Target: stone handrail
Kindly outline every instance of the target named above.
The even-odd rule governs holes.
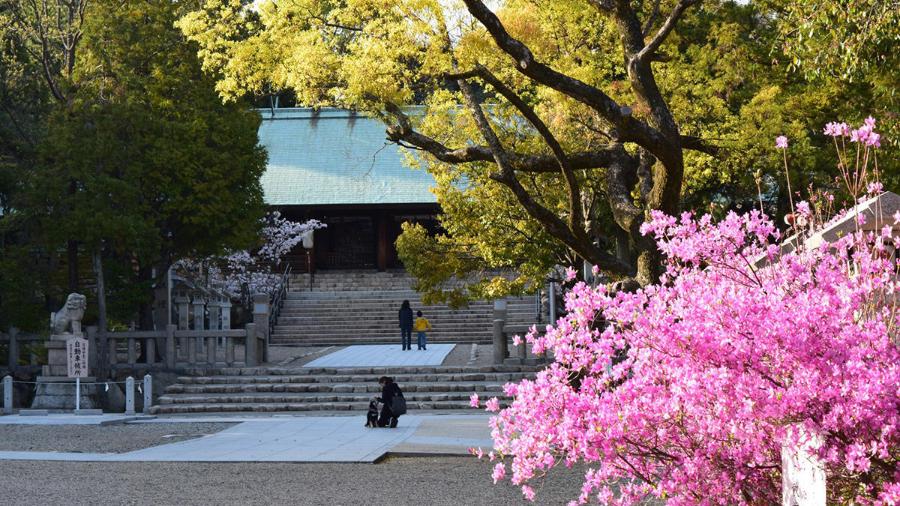
[[[168,325],[165,331],[142,331],[108,332],[104,335],[106,356],[105,364],[114,369],[120,367],[132,368],[137,365],[157,366],[168,369],[201,365],[216,366],[255,366],[259,364],[264,339],[258,331],[256,324],[250,323],[243,329],[221,330],[178,330],[176,325]],[[236,350],[240,347],[244,348],[242,360],[236,359]],[[90,326],[89,333],[94,329]],[[140,357],[137,349],[141,350]]]

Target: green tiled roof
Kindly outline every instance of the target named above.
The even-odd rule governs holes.
[[[386,140],[384,123],[346,110],[332,109],[280,108],[276,109],[259,109],[262,120],[259,130],[259,141],[268,151],[268,167],[261,180],[266,203],[272,205],[394,204],[415,203],[435,203],[436,199],[429,190],[436,182],[425,170],[414,170],[405,165],[402,149]]]

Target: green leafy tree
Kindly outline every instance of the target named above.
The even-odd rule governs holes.
[[[837,110],[864,111],[870,97],[857,98],[858,87],[842,84],[821,90],[790,68],[779,47],[786,2],[580,0],[549,2],[506,0],[491,8],[477,0],[453,4],[436,0],[327,2],[304,0],[288,3],[209,0],[180,21],[180,28],[199,44],[204,67],[222,74],[216,88],[225,98],[290,89],[306,106],[333,105],[363,110],[384,120],[388,139],[418,154],[417,161],[435,175],[445,234],[429,238],[420,227],[408,226],[398,243],[402,259],[426,290],[453,298],[517,290],[540,281],[553,263],[583,259],[600,267],[611,277],[645,283],[654,279],[659,267],[656,249],[638,230],[652,208],[676,214],[683,202],[722,210],[754,205],[757,194],[764,194],[766,210],[782,212],[787,201],[784,178],[772,146],[775,135],[788,134],[803,165],[796,167],[795,188],[829,176],[814,155],[819,126]],[[522,275],[513,281],[496,278],[460,289],[473,274],[516,265]],[[425,113],[414,117],[404,113],[406,104],[424,104]]]
[[[254,246],[263,209],[259,179],[265,166],[266,154],[258,144],[259,116],[242,102],[222,105],[214,90],[214,79],[202,71],[194,48],[174,26],[184,4],[169,2],[94,2],[86,7],[72,73],[65,80],[66,97],[45,117],[46,132],[13,197],[9,222],[28,223],[30,243],[53,255],[60,245],[77,241],[84,256],[102,258],[110,295],[112,317],[134,319],[134,308],[140,304],[140,325],[151,326],[149,307],[152,285],[162,279],[169,265],[179,257],[212,255],[228,249]]]

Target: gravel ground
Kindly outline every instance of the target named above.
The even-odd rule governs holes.
[[[398,505],[564,505],[579,494],[584,468],[556,469],[543,485],[535,484],[536,502],[529,503],[523,499],[520,490],[505,481],[493,486],[491,479],[492,464],[472,457],[423,457],[419,458],[390,458],[379,464],[273,464],[266,463],[218,464],[188,463],[81,463],[14,461],[0,462],[0,498],[13,499],[16,505],[96,504],[163,505],[226,505],[230,504],[360,506]]]
[[[234,423],[158,423],[160,424],[86,425],[0,425],[0,451],[43,451],[101,453],[122,453],[174,442],[182,441],[221,431],[234,425]],[[0,465],[9,469],[8,462]]]

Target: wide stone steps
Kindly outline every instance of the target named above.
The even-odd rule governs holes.
[[[347,403],[366,403],[378,395],[374,393],[287,393],[258,393],[211,393],[195,395],[187,394],[161,396],[158,401],[160,405],[172,404],[223,403],[276,403],[299,404],[324,403],[342,402]],[[473,390],[468,391],[430,392],[403,392],[407,402],[468,401]],[[498,391],[491,397],[506,398],[502,392]]]
[[[313,276],[312,291],[347,290],[368,291],[381,289],[404,290],[411,290],[413,286],[413,279],[405,272],[371,272],[337,271],[333,272],[318,272]],[[309,290],[310,286],[309,277],[306,273],[292,276],[290,285],[293,290]]]
[[[399,344],[398,311],[402,302],[408,299],[414,311],[421,310],[434,327],[429,333],[429,343],[487,343],[491,341],[494,313],[494,302],[475,301],[463,308],[452,309],[445,305],[423,305],[419,294],[412,289],[414,281],[405,271],[376,272],[372,271],[327,271],[314,274],[311,291],[309,274],[299,274],[294,276],[271,337],[271,343],[286,346],[342,346],[356,344]],[[534,297],[510,298],[507,302],[507,325],[517,327],[527,326],[535,320]]]
[[[178,377],[177,383],[168,387],[150,412],[159,414],[174,413],[314,411],[366,411],[371,398],[377,396],[382,391],[376,380],[383,375],[392,376],[402,389],[410,410],[469,410],[469,398],[474,391],[484,398],[497,397],[503,407],[512,401],[503,391],[503,385],[508,382],[534,377],[539,366],[500,365],[483,367],[451,367],[445,366],[348,368],[310,368],[294,369],[272,368],[227,368],[196,370],[196,375]]]
[[[294,383],[357,383],[376,382],[382,376],[390,376],[398,382],[417,384],[423,382],[482,382],[486,381],[505,382],[536,373],[542,367],[531,365],[497,365],[480,367],[458,366],[425,366],[391,367],[329,368],[313,367],[294,369],[270,367],[250,368],[228,368],[196,369],[191,376],[179,376],[176,383],[205,385],[212,384]]]
[[[224,413],[249,412],[270,412],[274,413],[287,412],[336,411],[351,411],[358,412],[361,416],[368,410],[368,400],[364,402],[323,402],[301,403],[204,403],[169,404],[153,406],[151,413],[156,414]],[[409,411],[432,410],[460,410],[473,411],[468,401],[421,401],[411,402],[407,401],[407,407]],[[500,407],[507,407],[507,401],[500,401]]]
[[[272,339],[301,339],[305,341],[316,340],[331,340],[351,342],[357,344],[372,344],[372,340],[385,339],[390,339],[395,337],[399,340],[401,337],[400,329],[377,331],[361,331],[357,334],[342,336],[335,336],[334,333],[325,331],[312,332],[303,330],[295,332],[287,332],[281,331],[272,335]],[[461,339],[468,337],[477,338],[480,336],[490,336],[489,332],[473,330],[471,331],[449,331],[429,332],[427,334],[429,341],[458,338]],[[413,333],[414,339],[417,335]]]
[[[281,333],[315,333],[321,331],[335,332],[356,330],[361,327],[356,322],[337,322],[330,324],[320,322],[304,324],[291,321],[278,325],[277,330]],[[484,331],[490,334],[490,328],[486,329],[481,322],[473,321],[459,321],[455,322],[437,321],[429,319],[433,327],[431,332],[472,331]],[[365,325],[366,332],[386,332],[399,333],[399,324],[394,321]]]
[[[313,300],[301,299],[285,300],[282,305],[282,309],[297,308],[336,309],[345,311],[360,308],[374,310],[391,310],[396,314],[403,300],[409,300],[413,311],[420,310],[424,312],[444,312],[466,314],[479,311],[486,312],[493,312],[493,304],[481,303],[455,308],[451,308],[441,304],[429,305],[421,304],[414,300],[404,298],[392,299],[386,299],[381,301],[369,300],[369,301],[351,298],[345,299],[331,299]],[[535,304],[522,302],[508,303],[508,308],[512,311],[535,311]]]
[[[381,392],[381,386],[374,382],[364,385],[349,383],[282,383],[278,382],[250,383],[198,384],[177,384],[166,388],[166,394],[219,394],[288,392],[289,393],[348,393],[377,394]],[[405,383],[402,389],[406,392],[490,392],[497,392],[502,395],[503,382],[468,382],[460,383],[446,382],[424,383]]]

